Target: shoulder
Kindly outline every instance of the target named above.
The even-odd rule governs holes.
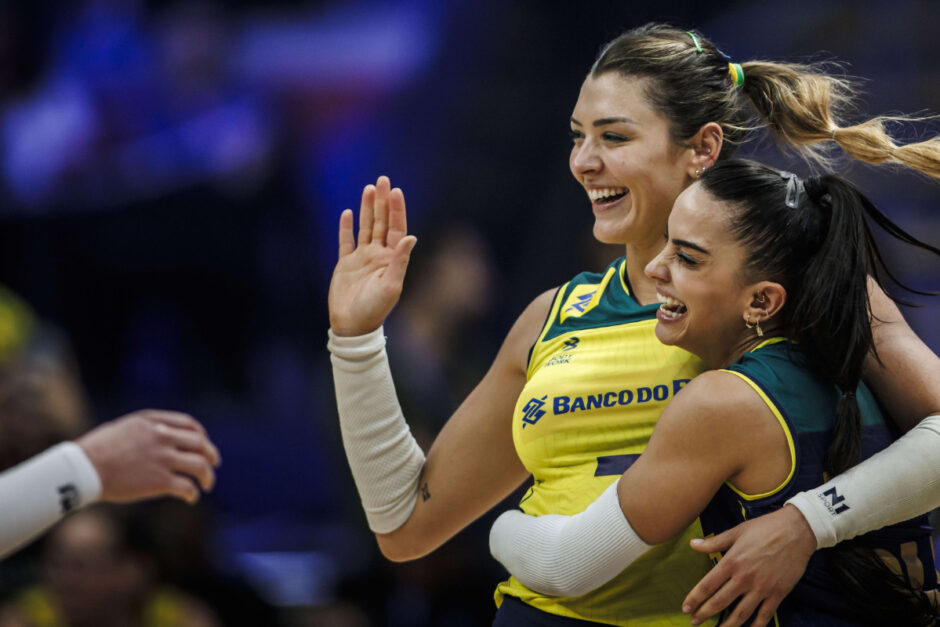
[[[749,430],[755,413],[767,411],[766,406],[757,392],[742,378],[731,372],[720,370],[712,370],[697,376],[680,391],[664,410],[655,429],[661,436],[689,443],[701,448],[721,448],[722,443],[739,442],[741,433]]]
[[[526,333],[535,333],[529,344],[533,343],[544,325],[552,308],[555,298],[561,288],[556,287],[542,293],[530,302],[517,319],[514,329],[520,326],[520,330]]]
[[[760,397],[749,383],[737,373],[725,370],[710,370],[701,374],[688,383],[676,396],[667,408],[672,407],[704,416],[721,415],[730,409],[751,406],[760,406],[762,402]]]
[[[553,288],[544,292],[531,301],[516,320],[505,339],[496,360],[511,364],[513,368],[518,368],[525,373],[530,348],[535,344],[547,320],[559,288]]]

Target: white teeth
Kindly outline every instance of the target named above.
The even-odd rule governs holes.
[[[622,194],[626,194],[628,190],[625,188],[598,188],[594,189],[588,189],[587,192],[589,197],[592,202],[596,202],[605,198],[616,196]]]
[[[675,312],[661,307],[659,311],[666,317],[672,319],[677,319],[682,316],[684,312],[682,313]]]
[[[657,292],[657,296],[658,302],[662,303],[667,306],[672,307],[683,307],[685,304],[678,300],[666,295]]]
[[[659,310],[664,317],[674,320],[683,316],[687,310],[686,306],[680,301],[667,295],[657,292],[657,298],[660,303],[662,303]]]

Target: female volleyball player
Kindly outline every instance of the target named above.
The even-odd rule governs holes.
[[[864,219],[866,214],[894,237],[940,255],[940,250],[924,245],[894,225],[851,185],[830,174],[805,180],[750,161],[728,160],[718,164],[678,198],[668,221],[668,245],[645,269],[655,283],[660,304],[655,335],[665,344],[682,347],[700,357],[709,371],[692,380],[664,410],[643,455],[590,506],[576,516],[528,516],[516,510],[502,514],[491,530],[492,553],[529,588],[564,597],[580,596],[607,582],[655,544],[674,538],[699,516],[706,533],[722,531],[741,521],[781,507],[790,496],[848,468],[892,442],[892,429],[860,375],[873,346],[868,303],[868,275],[881,259]],[[938,595],[930,529],[925,515],[817,553],[800,583],[778,608],[778,625],[935,625]],[[836,509],[847,506],[837,494],[832,497]]]
[[[733,65],[702,36],[654,24],[626,33],[605,47],[585,81],[572,116],[571,171],[589,196],[595,216],[594,234],[600,241],[625,244],[627,256],[600,275],[585,274],[536,298],[517,320],[483,380],[448,421],[426,456],[411,436],[396,399],[385,356],[382,323],[397,301],[415,238],[407,233],[403,195],[383,177],[363,192],[357,241],[350,210],[340,218],[340,253],[330,290],[331,350],[344,445],[369,523],[384,554],[392,560],[410,560],[432,551],[515,489],[530,473],[536,480],[520,506],[529,514],[575,514],[587,508],[645,447],[660,412],[682,385],[704,369],[702,362],[680,349],[659,343],[653,332],[658,304],[654,282],[642,270],[662,249],[668,214],[676,197],[706,169],[731,154],[751,128],[745,108],[751,105],[784,145],[817,157],[820,143],[835,141],[847,154],[865,161],[898,163],[938,175],[936,143],[896,147],[877,120],[847,127],[835,113],[852,96],[844,82],[803,66],[758,62]],[[531,590],[513,577],[499,586],[497,597],[543,621],[585,619],[593,623],[688,624],[680,609],[684,596],[710,567],[706,556],[689,550],[688,540],[702,533],[695,523],[674,540],[659,545],[602,587],[580,597],[560,599]],[[928,384],[940,376],[940,362],[911,332],[892,303],[877,289],[871,298],[874,316],[887,322],[871,329],[884,367],[869,359],[866,377],[898,425],[908,429],[940,406],[940,393]],[[817,545],[808,527],[787,552],[795,564],[805,563]],[[856,532],[870,530],[861,519],[852,519]],[[852,512],[872,507],[861,498]]]

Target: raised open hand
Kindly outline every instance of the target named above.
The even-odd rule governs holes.
[[[328,299],[331,328],[336,335],[345,336],[360,335],[371,332],[383,324],[385,319],[399,299],[410,255],[417,240],[413,235],[408,235],[404,197],[400,188],[390,189],[390,180],[382,175],[375,185],[367,185],[363,191],[360,212],[358,242],[353,233],[353,212],[347,209],[341,215],[339,225],[339,258],[332,277]]]

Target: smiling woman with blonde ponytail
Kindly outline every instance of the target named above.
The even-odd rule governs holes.
[[[781,146],[815,163],[825,163],[836,141],[849,156],[877,164],[887,150],[894,162],[927,174],[936,173],[935,143],[899,148],[876,133],[872,121],[854,127],[844,118],[854,96],[848,83],[816,66],[731,59],[700,33],[652,23],[624,33],[603,47],[583,82],[570,119],[570,170],[589,202],[597,240],[622,246],[625,255],[600,272],[585,272],[535,298],[513,325],[485,377],[449,419],[428,452],[416,444],[398,402],[385,354],[384,321],[396,304],[415,241],[407,232],[404,196],[384,177],[362,191],[358,237],[354,235],[352,212],[344,212],[339,224],[340,254],[330,288],[330,343],[339,417],[347,456],[370,526],[384,555],[395,561],[416,559],[432,551],[496,505],[529,478],[534,480],[519,507],[532,516],[580,514],[646,450],[654,425],[670,399],[706,366],[686,351],[660,343],[654,332],[658,311],[671,311],[643,268],[661,253],[669,214],[679,194],[766,126]],[[703,532],[695,521],[674,538],[656,546],[627,568],[611,565],[610,580],[599,589],[561,598],[535,590],[513,576],[498,585],[496,625],[688,625],[682,600],[712,565],[706,555],[689,549],[689,541]],[[940,361],[907,326],[893,302],[875,285],[869,294],[873,316],[883,322],[870,328],[881,362],[866,358],[863,377],[904,431],[940,407]],[[795,508],[786,506],[786,534],[772,536],[773,547],[751,542],[756,554],[784,556],[772,564],[775,594],[781,597],[795,584],[816,546],[813,531]],[[554,561],[543,567],[564,577],[567,565]],[[774,596],[762,607],[758,622],[772,616]],[[861,499],[852,511],[884,510]],[[855,534],[869,530],[867,519],[851,525]],[[612,531],[623,524],[623,515],[609,519]]]

